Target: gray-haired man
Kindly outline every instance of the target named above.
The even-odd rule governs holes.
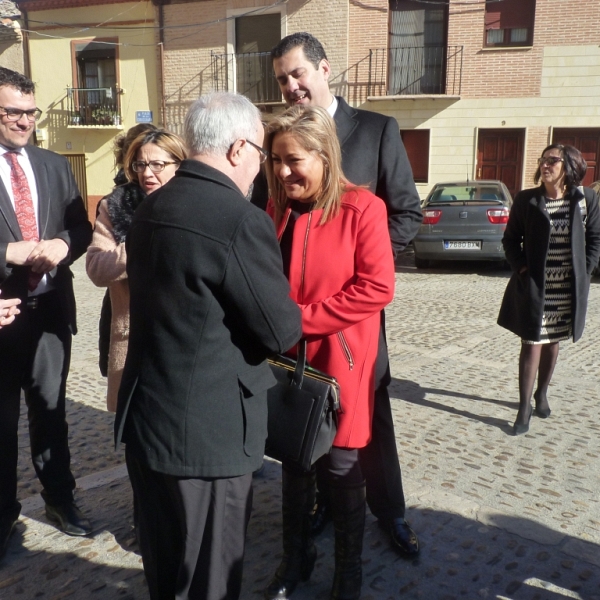
[[[276,382],[265,360],[268,354],[288,350],[301,336],[300,311],[291,299],[271,218],[244,199],[263,159],[263,130],[257,109],[244,97],[228,93],[216,93],[196,100],[185,119],[185,135],[192,159],[183,161],[175,177],[145,200],[134,216],[127,243],[131,320],[129,348],[119,398],[115,427],[116,441],[125,441],[128,470],[139,510],[138,533],[151,599],[176,598],[211,600],[235,600],[240,594],[245,533],[250,513],[252,472],[261,466],[267,430],[266,390]]]

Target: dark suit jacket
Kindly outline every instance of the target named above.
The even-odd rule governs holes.
[[[411,242],[417,231],[422,220],[419,196],[413,179],[412,170],[400,136],[398,124],[393,118],[376,113],[350,107],[342,97],[337,97],[338,107],[334,116],[342,153],[342,166],[345,175],[352,183],[366,187],[385,202],[388,214],[388,225],[394,253],[400,252]],[[268,192],[265,174],[261,172],[255,182],[252,198],[252,203],[262,208],[266,207]]]
[[[367,186],[370,191],[385,201],[388,213],[388,225],[394,253],[400,252],[411,242],[417,231],[422,220],[419,196],[414,181],[410,164],[400,136],[398,124],[393,118],[374,112],[351,108],[342,97],[337,97],[338,107],[334,116],[342,152],[342,163],[344,174],[354,184]]]
[[[82,199],[67,159],[53,152],[28,145],[26,151],[31,163],[35,177],[38,196],[38,226],[40,239],[62,238],[69,246],[69,255],[48,274],[60,296],[65,320],[69,323],[72,333],[76,333],[76,314],[72,280],[73,276],[68,266],[82,255],[91,241],[92,231]],[[0,258],[0,287],[2,291],[2,297],[18,297],[25,302],[28,294],[28,267],[12,265],[5,262],[7,244],[23,240],[14,209],[4,186],[0,180]]]
[[[115,426],[116,444],[122,439],[131,451],[154,471],[182,477],[232,477],[249,473],[260,466],[263,455],[267,421],[266,390],[276,382],[265,360],[269,354],[286,351],[301,337],[301,321],[298,306],[291,300],[272,221],[267,214],[246,202],[235,184],[221,172],[195,160],[184,160],[173,179],[146,199],[137,210],[127,238],[127,268],[131,297],[131,321],[129,347],[119,396]]]

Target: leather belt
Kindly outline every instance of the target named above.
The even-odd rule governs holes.
[[[34,310],[39,309],[41,305],[52,297],[56,293],[55,290],[51,290],[51,291],[41,294],[35,296],[31,296],[27,298],[26,305],[27,310]]]

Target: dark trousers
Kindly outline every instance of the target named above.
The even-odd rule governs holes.
[[[68,428],[65,416],[65,402],[66,382],[69,369],[72,337],[56,292],[49,292],[37,298],[35,307],[21,307],[21,313],[11,325],[0,330],[0,516],[18,514],[20,508],[17,497],[18,424],[20,413],[20,394],[23,389],[27,405],[32,459],[37,475],[43,486],[42,496],[48,504],[60,504],[72,501],[75,481],[70,470],[70,455],[68,445]]]
[[[375,391],[375,401],[372,428],[372,439],[367,446],[359,450],[361,468],[366,481],[367,503],[373,515],[378,519],[386,521],[396,518],[404,518],[405,512],[405,501],[402,484],[401,472],[397,450],[389,393],[385,385]]]
[[[240,597],[246,532],[252,505],[252,475],[221,479],[209,478],[184,478],[159,473],[151,469],[126,448],[127,466],[138,511],[138,537],[151,600],[235,600]]]
[[[385,332],[385,314],[382,310],[375,378],[377,387],[375,394],[371,441],[367,446],[359,450],[360,466],[366,482],[367,503],[373,515],[378,519],[385,521],[397,518],[405,518],[405,503],[400,466],[397,449],[389,394],[387,388],[391,380]],[[321,472],[317,469],[317,482],[320,494],[326,498],[328,497],[327,481]]]

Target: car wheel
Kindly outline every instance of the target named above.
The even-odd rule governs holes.
[[[419,258],[416,255],[414,259],[416,268],[421,269],[428,268],[429,266],[430,261],[426,259]]]

